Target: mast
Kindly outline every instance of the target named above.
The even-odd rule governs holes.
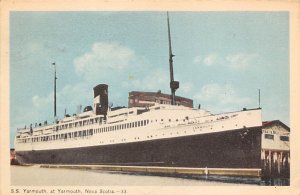
[[[170,76],[170,80],[171,96],[171,105],[175,105],[176,104],[175,99],[175,92],[179,87],[179,83],[178,81],[174,81],[173,64],[173,57],[176,55],[173,55],[172,51],[171,38],[170,29],[169,18],[169,14],[167,11],[167,16],[168,32],[169,49],[169,60]]]
[[[51,64],[54,66],[54,117],[56,120],[56,79],[57,81],[56,72],[56,66],[55,62]]]

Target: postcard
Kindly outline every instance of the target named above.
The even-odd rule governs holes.
[[[298,161],[299,137],[297,116],[299,118],[299,55],[299,1],[226,1],[190,1],[98,1],[72,2],[1,1],[1,160],[1,193],[6,194],[203,194],[220,193],[235,194],[246,193],[299,194],[300,169],[296,166]]]

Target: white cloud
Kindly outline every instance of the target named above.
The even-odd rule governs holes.
[[[180,88],[179,88],[182,92],[188,94],[186,93],[192,92],[193,88],[193,84],[190,82],[180,82]]]
[[[199,55],[200,56],[197,56],[195,57],[193,62],[195,63],[193,64],[197,64],[201,65],[202,63],[203,57]]]
[[[204,56],[200,56],[200,55],[195,57],[194,59],[194,63],[197,64],[201,65],[210,66],[218,64],[220,60],[218,55],[214,53],[212,53],[208,54],[209,55],[202,57]]]
[[[252,63],[254,63],[257,56],[256,54],[248,54],[238,53],[240,54],[228,55],[226,57],[226,61],[225,65],[233,69],[240,70],[248,68],[249,66],[256,65]]]
[[[252,103],[252,99],[245,97],[240,96],[233,86],[228,84],[223,84],[225,85],[213,83],[212,84],[208,84],[203,86],[200,91],[199,93],[195,94],[194,99],[206,105],[207,105],[212,109],[218,111],[228,111],[232,109],[233,108],[241,108]]]
[[[217,64],[219,60],[218,61],[218,56],[215,54],[210,54],[204,58],[203,63],[204,65],[209,66]]]
[[[79,78],[79,82],[72,84],[67,84],[57,91],[57,115],[62,116],[64,108],[68,108],[67,112],[76,112],[77,105],[83,105],[83,107],[92,103],[93,95],[93,87],[98,84],[103,83],[108,84],[111,92],[109,95],[110,101],[123,104],[127,102],[127,98],[123,95],[120,97],[119,91],[127,91],[123,88],[129,88],[128,92],[132,90],[158,90],[161,85],[168,83],[167,76],[169,76],[160,70],[154,70],[143,57],[136,56],[134,51],[117,43],[95,43],[91,48],[91,50],[74,59],[74,67],[75,71],[82,78]],[[47,106],[47,112],[51,111],[53,107],[53,92],[48,93],[50,94],[44,96],[36,95],[32,97],[32,103],[36,110],[42,112]],[[147,73],[139,70],[143,68],[149,70]]]
[[[238,70],[244,70],[249,67],[255,65],[258,55],[256,54],[249,54],[243,53],[229,54],[225,56],[225,57],[219,54],[213,53],[211,53],[203,57],[201,56],[196,56],[194,59],[194,63],[199,65],[210,66],[223,65],[221,66],[227,67],[231,69]]]
[[[61,117],[63,113],[62,113],[65,108],[67,108],[67,111],[76,112],[77,106],[82,105],[84,106],[92,102],[92,95],[93,97],[92,87],[90,86],[86,83],[76,83],[78,84],[70,85],[68,84],[64,86],[61,90],[57,91],[57,96],[56,94],[57,102],[57,115]],[[32,103],[34,107],[34,109],[38,112],[43,113],[48,112],[47,113],[52,115],[53,111],[54,99],[54,94],[55,93],[51,92],[48,95],[44,96],[40,96],[36,95],[32,97]]]
[[[34,106],[38,108],[39,107],[43,107],[43,106],[48,104],[53,101],[54,95],[54,93],[50,93],[48,96],[44,97],[43,97],[36,95],[32,97],[32,102]]]
[[[138,90],[149,90],[153,91],[165,89],[169,86],[168,74],[162,70],[158,69],[151,71],[148,72],[146,76],[142,77],[142,76],[131,79],[122,83],[123,86],[130,86]]]
[[[96,78],[102,75],[107,75],[105,71],[121,71],[133,64],[136,59],[134,51],[130,49],[115,42],[114,43],[98,42],[93,45],[90,51],[87,52],[81,56],[75,59],[74,60],[75,71],[80,75],[84,75],[85,78]]]

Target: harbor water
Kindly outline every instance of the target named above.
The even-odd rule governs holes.
[[[42,168],[37,165],[32,166],[11,166],[11,185],[14,186],[218,186],[251,185],[289,185],[289,180],[285,179],[284,180],[280,179],[278,180],[270,179],[262,181],[258,178],[236,178],[221,176],[211,176],[207,177],[203,176],[187,176],[157,175],[151,175],[114,172],[109,172],[97,170],[68,169],[54,168]]]

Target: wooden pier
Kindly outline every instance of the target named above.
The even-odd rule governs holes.
[[[246,177],[261,177],[261,169],[253,169],[231,168],[195,168],[173,167],[164,167],[142,166],[128,166],[106,165],[50,165],[40,165],[41,168],[53,168],[76,169],[94,170],[109,171],[121,172],[130,173],[134,173],[163,174],[186,175],[202,175],[206,176],[213,175],[227,176]]]

